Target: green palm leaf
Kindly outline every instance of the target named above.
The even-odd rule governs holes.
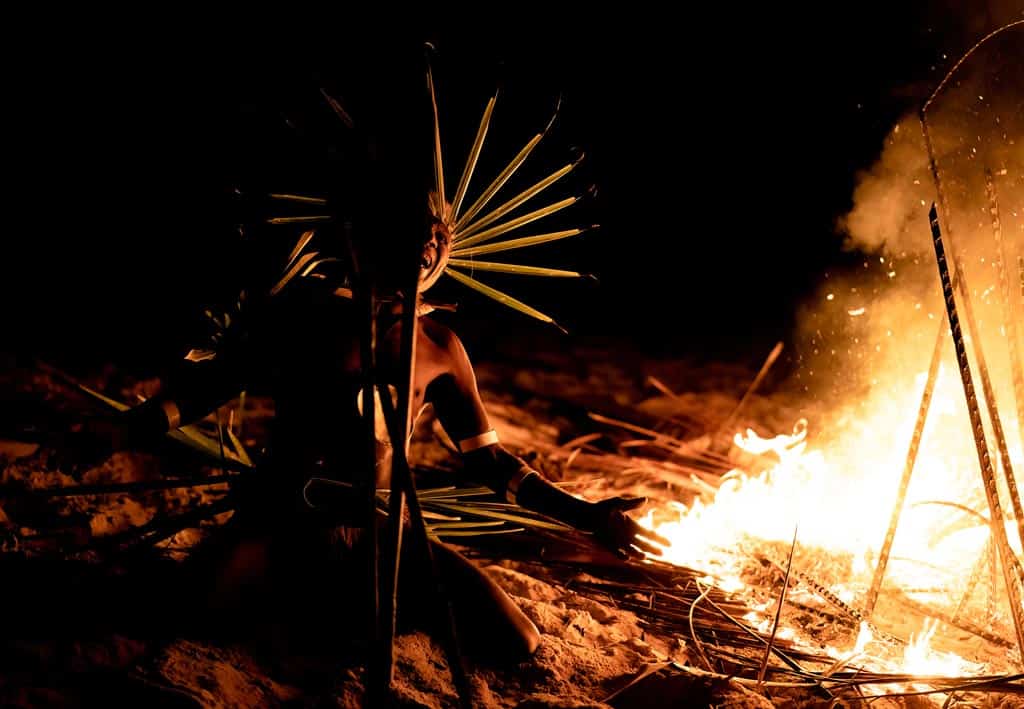
[[[524,237],[501,242],[466,248],[456,247],[451,252],[451,256],[459,258],[482,255],[527,247],[564,239],[583,233],[587,228],[575,228],[561,231],[546,233],[528,237]],[[595,224],[588,228],[596,228]]]
[[[434,82],[432,72],[428,64],[427,73],[427,79],[433,112],[435,185],[438,198],[438,214],[442,220],[446,221],[445,208],[445,184],[438,109]]]
[[[285,269],[286,271],[293,266],[295,261],[315,234],[315,230],[309,230],[302,233],[297,241],[286,262]]]
[[[331,215],[308,215],[304,216],[278,217],[268,218],[267,222],[272,225],[295,224],[318,222],[323,222],[331,219]]]
[[[481,195],[457,221],[453,230],[456,234],[485,206],[523,163],[543,137],[544,133],[538,133],[529,141],[498,176],[484,191]]]
[[[318,255],[318,252],[310,252],[301,256],[295,263],[285,274],[277,284],[271,289],[270,294],[275,295],[278,293],[308,264]]]
[[[555,326],[565,332],[563,328],[549,316],[502,292],[495,289],[451,268],[447,268],[444,272],[461,283],[502,304],[526,315]]]
[[[481,232],[457,242],[461,249],[496,237],[544,217],[557,212],[579,201],[580,197],[570,197],[516,218],[504,223]]]
[[[466,260],[453,258],[449,260],[449,265],[483,271],[534,276],[580,278],[584,275],[574,271],[512,264]]]
[[[499,219],[535,196],[573,170],[582,158],[563,167],[530,187],[514,197],[483,217],[468,225],[464,229],[459,231],[458,240],[462,240],[481,230],[485,226]]]
[[[327,200],[323,198],[292,194],[282,193],[271,193],[270,197],[278,200],[289,201],[307,204],[312,204],[322,206],[327,204]]]
[[[222,462],[221,449],[219,443],[201,432],[198,428],[190,424],[168,432],[167,436],[173,440],[203,454],[213,462],[218,464]],[[65,377],[71,382],[82,392],[118,411],[126,411],[131,407],[104,395],[83,384],[77,382],[70,377]],[[229,451],[224,451],[224,458],[234,463],[233,467],[250,468],[252,462],[245,462]]]
[[[457,219],[469,184],[483,146],[496,101],[496,95],[488,101],[483,115],[472,147],[465,166],[455,195],[453,199],[451,210],[451,218]]]

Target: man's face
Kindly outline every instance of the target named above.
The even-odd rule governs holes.
[[[450,237],[447,229],[441,222],[435,221],[431,223],[429,240],[424,244],[421,261],[420,291],[427,291],[440,277],[448,261],[450,248]]]

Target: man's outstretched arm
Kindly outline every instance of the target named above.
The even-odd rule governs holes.
[[[605,545],[621,555],[640,555],[638,549],[658,553],[658,548],[638,535],[646,537],[667,545],[667,541],[644,529],[623,513],[644,504],[644,498],[629,499],[618,497],[596,502],[589,502],[569,494],[552,484],[524,461],[504,448],[489,423],[479,392],[474,372],[462,344],[454,334],[446,329],[434,340],[442,345],[449,360],[449,372],[434,381],[427,393],[443,426],[462,454],[469,477],[486,485],[508,501],[552,517],[581,530],[591,532]]]
[[[243,389],[246,380],[244,362],[225,357],[202,362],[183,362],[178,370],[167,381],[159,394],[136,406],[125,411],[91,417],[83,421],[80,430],[67,434],[57,450],[57,465],[77,475],[100,463],[116,451],[144,447],[157,442],[169,431],[203,418],[219,406],[234,398]]]

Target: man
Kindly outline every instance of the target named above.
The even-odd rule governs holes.
[[[309,480],[325,476],[358,485],[371,477],[355,467],[363,449],[359,322],[351,303],[321,281],[302,278],[268,299],[242,337],[230,338],[215,359],[187,364],[158,396],[125,413],[111,425],[92,425],[92,433],[105,438],[113,448],[140,445],[204,416],[245,388],[268,391],[276,403],[270,445],[259,467],[237,488],[238,508],[220,541],[197,552],[198,565],[214,571],[209,600],[223,610],[257,612],[263,601],[251,590],[271,575],[291,585],[301,575],[315,573],[332,553],[329,539],[342,531],[344,555],[350,563],[363,551],[358,530],[369,521],[340,518],[309,499]],[[425,315],[419,317],[412,407],[417,413],[428,403],[463,456],[466,477],[491,488],[504,499],[589,532],[620,556],[659,551],[640,534],[665,545],[669,542],[644,529],[624,514],[644,503],[643,499],[613,498],[594,503],[566,494],[501,446],[481,401],[474,372],[461,341],[449,328]],[[435,541],[431,549],[445,588],[450,592],[458,630],[475,656],[518,660],[535,652],[540,639],[538,629],[488,576],[451,548]],[[415,625],[437,612],[423,592],[425,575],[430,573],[425,555],[405,543],[399,609]],[[396,389],[400,380],[401,308],[388,306],[379,312],[377,362],[380,379]],[[423,242],[420,291],[436,282],[447,263],[451,237],[443,223],[434,218]],[[391,486],[385,446],[378,446],[377,489]]]

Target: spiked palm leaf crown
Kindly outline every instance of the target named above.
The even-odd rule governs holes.
[[[442,273],[485,296],[537,320],[558,326],[551,317],[516,298],[478,280],[473,276],[479,272],[555,278],[580,278],[586,275],[575,271],[486,260],[476,260],[480,257],[557,241],[581,234],[590,227],[566,229],[506,238],[513,232],[575,204],[581,197],[569,197],[514,216],[516,212],[573,170],[582,158],[565,165],[498,205],[493,205],[496,196],[524,163],[550,129],[554,119],[541,131],[535,134],[473,201],[469,202],[470,186],[485,142],[497,99],[497,93],[487,102],[477,132],[454,193],[449,193],[445,173],[437,99],[433,75],[428,67],[427,80],[433,111],[433,148],[434,188],[428,198],[428,205],[434,220],[444,225],[447,237],[436,258],[423,265],[429,271],[420,282],[422,290],[429,288]],[[302,234],[291,253],[281,279],[272,290],[273,295],[295,277],[321,276],[317,270],[320,265],[334,259],[321,258],[318,252],[305,251],[315,233],[311,230]],[[331,215],[314,215],[271,218],[271,224],[305,224],[328,221]],[[272,194],[273,198],[306,205],[326,206],[325,199],[291,194]],[[325,95],[332,108],[346,124],[352,120],[337,101]]]

